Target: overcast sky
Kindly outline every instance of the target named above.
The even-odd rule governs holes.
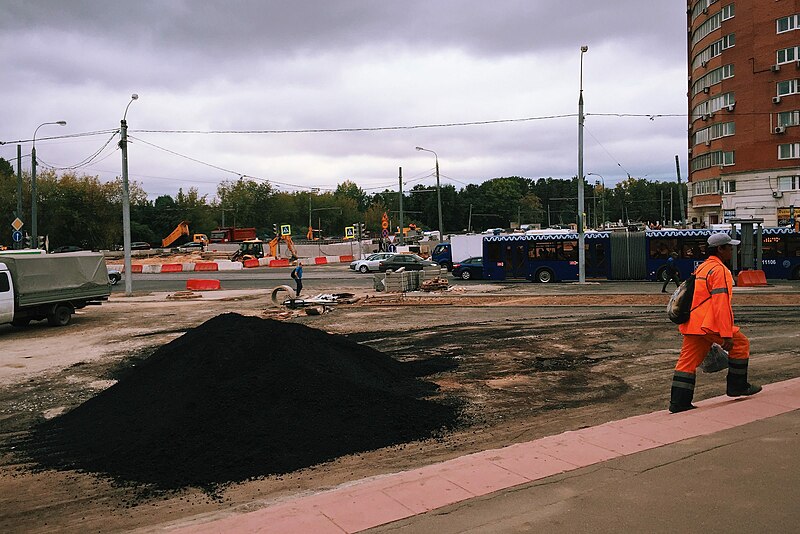
[[[130,177],[142,185],[151,198],[194,186],[213,198],[218,182],[243,175],[268,180],[281,190],[332,189],[348,178],[369,192],[396,187],[399,166],[410,186],[435,183],[433,154],[415,151],[418,145],[438,152],[442,182],[460,187],[500,176],[569,178],[577,174],[577,112],[581,44],[590,46],[582,64],[586,119],[584,172],[602,175],[608,187],[629,175],[673,182],[676,178],[674,155],[680,155],[683,179],[686,175],[686,17],[683,3],[651,0],[567,0],[560,2],[537,0],[427,0],[369,1],[364,0],[86,1],[1,0],[0,9],[0,107],[0,156],[16,163],[16,142],[22,140],[23,169],[30,170],[30,140],[39,123],[66,119],[68,126],[43,125],[36,137],[40,166],[72,167],[102,148],[118,125],[133,92],[140,96],[128,109]],[[122,174],[118,137],[79,172],[110,180]],[[488,124],[414,128],[408,127],[506,120]],[[51,136],[107,131],[101,134],[50,140]],[[298,131],[356,129],[358,131],[304,132]],[[607,116],[602,114],[647,115],[636,117]]]

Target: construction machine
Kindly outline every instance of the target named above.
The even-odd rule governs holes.
[[[294,262],[297,258],[297,252],[289,235],[276,237],[268,243],[261,240],[249,240],[240,244],[239,249],[231,256],[231,260],[238,261],[261,258],[265,256],[265,243],[269,248],[269,255],[273,257],[277,257],[278,242],[282,240],[286,243],[290,254],[290,260]]]
[[[189,230],[188,221],[181,221],[175,229],[166,237],[162,241],[162,247],[168,247],[183,235],[189,235]]]

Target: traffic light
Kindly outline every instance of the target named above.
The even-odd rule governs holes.
[[[273,232],[276,237],[279,235],[278,231],[278,227],[277,223],[274,223],[273,226]]]
[[[38,236],[37,248],[40,249],[44,249],[45,247],[45,236]]]
[[[31,241],[32,243],[31,237],[26,233],[23,240],[24,246],[24,248],[28,249],[31,248]]]

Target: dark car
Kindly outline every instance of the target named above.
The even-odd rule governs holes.
[[[83,251],[83,248],[76,246],[71,245],[67,245],[65,246],[61,246],[54,249],[53,249],[51,253],[63,253]]]
[[[410,254],[397,254],[380,262],[378,268],[380,272],[384,272],[388,270],[396,270],[403,267],[407,270],[421,270],[425,267],[438,267],[438,265],[435,261],[426,260],[416,255]]]
[[[454,263],[453,266],[452,275],[457,278],[460,278],[464,280],[475,279],[481,279],[483,275],[483,266],[482,257],[471,257],[459,262]]]
[[[122,278],[122,274],[119,270],[111,268],[107,268],[108,275],[109,279],[109,283],[112,285],[116,285]]]
[[[131,250],[149,250],[151,247],[149,243],[145,242],[132,242],[131,245]]]

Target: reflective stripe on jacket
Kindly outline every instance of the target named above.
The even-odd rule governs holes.
[[[724,338],[732,337],[734,332],[740,329],[734,325],[732,305],[733,278],[730,271],[718,257],[711,256],[697,268],[694,294],[692,304],[692,309],[689,321],[679,326],[679,331],[683,334],[703,335],[712,332],[717,334]]]

